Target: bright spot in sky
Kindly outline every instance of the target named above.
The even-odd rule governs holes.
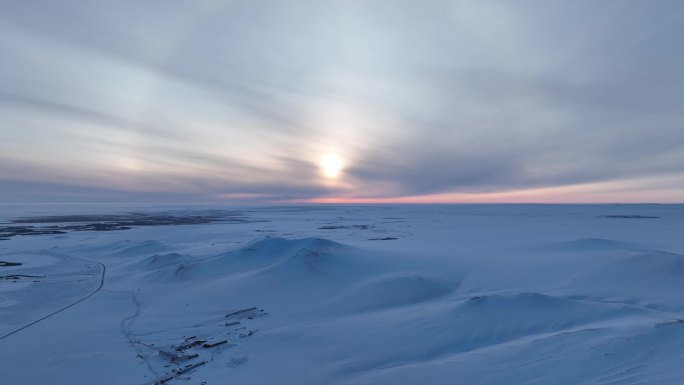
[[[327,178],[333,179],[338,177],[343,167],[343,163],[342,159],[338,156],[334,154],[325,154],[321,159],[320,165],[323,175]]]

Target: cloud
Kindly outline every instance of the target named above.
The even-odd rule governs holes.
[[[684,52],[675,49],[683,32],[684,6],[675,0],[650,3],[601,2],[479,1],[361,1],[196,1],[168,1],[92,3],[70,0],[39,6],[14,1],[0,6],[0,147],[4,164],[0,171],[3,199],[44,200],[75,199],[89,201],[167,199],[309,199],[341,196],[378,198],[450,193],[487,194],[587,184],[637,182],[652,178],[666,179],[684,173],[684,113],[679,105],[684,96]],[[348,163],[342,179],[334,182],[321,178],[317,162],[325,153],[338,153]],[[40,185],[41,194],[26,193]],[[648,201],[649,188],[639,189]]]

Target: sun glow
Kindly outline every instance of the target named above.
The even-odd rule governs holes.
[[[326,178],[333,179],[338,178],[343,168],[343,163],[342,159],[338,156],[334,154],[326,154],[321,158],[320,165],[322,173]]]

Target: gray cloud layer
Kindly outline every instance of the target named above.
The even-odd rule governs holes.
[[[647,202],[657,188],[667,189],[671,201],[684,194],[684,54],[684,5],[679,1],[479,1],[195,1],[167,0],[94,2],[67,0],[63,1],[11,1],[0,4],[0,196],[0,201],[92,201],[209,200],[234,197],[273,200],[334,196],[379,198],[444,193],[487,193],[604,182],[634,182]],[[331,152],[341,154],[347,165],[343,178],[334,182],[321,180],[316,163],[321,155]]]

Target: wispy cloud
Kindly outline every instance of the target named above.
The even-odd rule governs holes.
[[[684,32],[684,7],[680,2],[560,1],[343,1],[126,1],[103,3],[70,0],[40,4],[9,2],[0,6],[0,201],[151,201],[243,199],[258,200],[373,199],[417,199],[428,196],[457,200],[465,194],[488,199],[499,193],[514,199],[526,191],[544,191],[562,198],[562,191],[574,191],[573,200],[603,199],[616,188],[628,189],[645,201],[684,194],[684,185],[674,182],[684,177],[684,51],[676,49]],[[346,161],[340,180],[325,180],[318,167],[320,157],[334,152]]]

